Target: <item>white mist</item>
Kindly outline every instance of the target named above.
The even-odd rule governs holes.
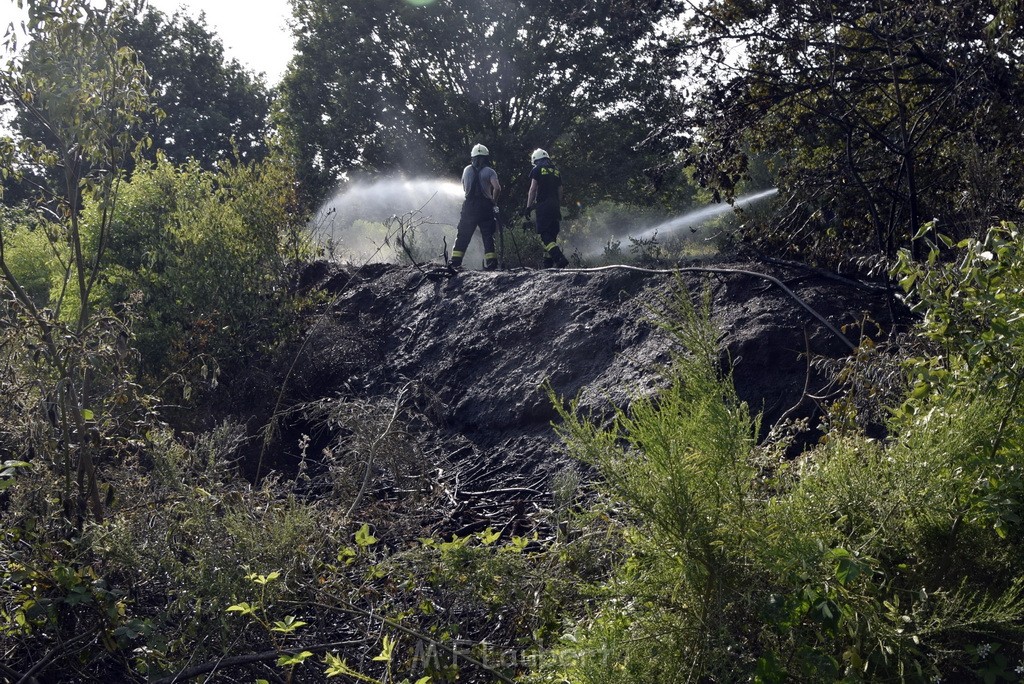
[[[454,240],[464,194],[461,183],[445,179],[419,178],[415,179],[393,178],[368,183],[356,182],[339,191],[322,205],[311,222],[310,228],[322,245],[329,245],[336,260],[359,264],[369,261],[397,262],[405,255],[393,239],[386,241],[387,233],[382,225],[388,218],[417,212],[416,231],[412,239],[418,259],[440,261],[444,248],[450,253]],[[471,268],[482,262],[482,250],[478,233],[467,250],[466,263]]]
[[[694,228],[711,219],[729,212],[735,209],[750,205],[773,196],[779,191],[776,187],[771,189],[752,193],[736,198],[732,204],[722,203],[712,205],[691,211],[648,228],[643,229],[638,233],[614,234],[608,241],[624,241],[630,238],[640,240],[649,239],[655,236],[662,237],[668,237],[686,228]],[[587,256],[592,257],[599,256],[604,249],[603,245],[590,251]]]

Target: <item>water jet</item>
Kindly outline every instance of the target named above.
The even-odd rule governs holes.
[[[737,208],[748,206],[773,196],[779,191],[776,187],[771,189],[750,193],[736,198],[732,204],[722,203],[713,205],[690,211],[642,230],[638,233],[617,234],[610,237],[608,242],[620,241],[631,238],[638,241],[649,240],[655,237],[668,237],[674,235],[687,228],[693,229],[711,219],[727,213]],[[595,257],[600,256],[604,246],[589,251],[587,257]]]
[[[453,243],[464,194],[461,183],[440,178],[390,178],[371,182],[356,182],[341,189],[322,205],[310,223],[310,229],[320,244],[328,249],[335,260],[359,264],[369,261],[399,262],[406,254],[389,238],[384,222],[391,217],[416,212],[418,217],[416,234],[412,236],[417,260],[440,260],[446,241],[449,252]],[[474,237],[467,254],[466,263],[472,266],[483,260],[478,237]]]

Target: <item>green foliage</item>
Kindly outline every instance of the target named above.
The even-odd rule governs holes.
[[[564,432],[571,446],[585,445],[583,452],[570,451],[584,461],[598,466],[618,495],[630,502],[657,531],[662,543],[676,547],[684,572],[703,576],[722,575],[717,550],[723,546],[742,546],[742,539],[729,539],[735,519],[743,517],[752,472],[745,460],[753,445],[754,424],[745,407],[737,398],[728,378],[721,378],[717,370],[713,331],[683,299],[678,300],[686,320],[670,330],[690,353],[677,356],[673,386],[657,398],[641,398],[633,402],[629,415],[619,412],[611,430],[595,430],[593,424],[575,419],[572,408],[564,414]]]
[[[147,116],[147,77],[134,55],[112,40],[130,8],[103,11],[77,3],[30,3],[33,60],[9,62],[0,79],[10,100],[57,136],[0,143],[4,176],[17,175],[23,159],[71,173],[70,192],[48,197],[45,214],[3,216],[0,257],[8,297],[0,302],[0,631],[5,653],[0,677],[122,681],[178,677],[187,666],[209,663],[209,674],[240,653],[260,660],[224,677],[345,677],[390,684],[406,676],[421,684],[476,679],[574,682],[779,681],[1016,681],[1024,655],[1022,360],[1024,261],[1017,226],[1008,223],[960,246],[965,256],[951,261],[952,243],[926,225],[911,245],[936,248],[924,261],[908,251],[898,272],[922,317],[922,354],[904,365],[912,389],[894,405],[886,441],[867,439],[852,420],[835,419],[822,442],[791,462],[780,459],[781,445],[757,445],[758,420],[738,398],[720,354],[709,299],[696,308],[681,287],[662,312],[665,330],[678,346],[661,390],[600,423],[569,405],[560,428],[571,453],[597,469],[603,481],[580,512],[582,480],[573,469],[552,480],[552,504],[528,530],[478,526],[436,539],[394,502],[369,495],[376,477],[425,508],[433,502],[415,426],[422,397],[411,381],[390,400],[323,402],[297,410],[344,436],[318,455],[331,495],[318,498],[305,460],[295,482],[241,480],[235,468],[248,432],[238,424],[195,435],[164,427],[139,382],[194,363],[195,373],[242,363],[279,340],[286,321],[284,267],[304,251],[290,168],[278,159],[209,168],[159,159],[129,177],[119,171],[143,141],[129,134]],[[600,7],[582,2],[560,19],[537,5],[537,17],[560,21],[571,57],[581,59],[602,46]],[[461,158],[476,115],[468,111],[458,132],[440,128],[425,159]],[[619,50],[644,34],[651,12],[637,5],[610,31]],[[401,140],[468,99],[426,93],[423,119],[397,129]],[[881,86],[858,94],[886,118],[883,138],[905,118]],[[836,148],[794,146],[792,154],[827,179]],[[896,146],[907,162],[928,144],[948,161],[952,142],[919,138]],[[877,24],[867,24],[863,74],[877,76]],[[997,49],[1013,29],[1001,4],[987,34]],[[392,11],[423,30],[435,28],[429,6]],[[575,121],[555,123],[615,138],[618,126]],[[388,140],[366,138],[366,159],[384,165]],[[937,131],[944,119],[928,107],[915,136]],[[854,138],[853,163],[886,168]],[[320,18],[357,36],[359,15]],[[306,36],[307,61],[329,47],[322,36]],[[524,7],[516,5],[493,17],[496,33]],[[598,83],[574,108],[605,102]],[[360,103],[342,103],[328,115],[348,116]],[[344,41],[344,56],[376,46]],[[896,51],[889,68],[904,69],[909,55]],[[418,36],[397,48],[419,55]],[[996,119],[968,122],[984,133]],[[824,135],[837,145],[840,122]],[[552,30],[526,22],[526,33]],[[299,3],[300,16],[321,6]]]
[[[213,170],[229,159],[244,162],[258,161],[268,155],[269,120],[271,97],[261,75],[252,74],[236,60],[227,58],[221,41],[206,24],[202,14],[197,20],[179,11],[170,17],[149,6],[144,12],[125,21],[119,31],[119,42],[133,49],[145,65],[152,81],[154,104],[165,115],[147,129],[154,143],[148,158],[154,162],[157,149],[176,165],[194,160],[207,170]]]
[[[146,138],[153,143],[138,151],[149,161],[155,161],[158,151],[178,165],[194,159],[206,170],[212,170],[226,160],[255,161],[268,155],[270,96],[261,77],[251,74],[236,60],[226,58],[222,43],[208,28],[203,17],[195,19],[179,12],[169,18],[150,6],[140,13],[138,7],[125,5],[115,17],[87,12],[77,18],[84,30],[105,32],[124,54],[132,54],[146,69],[148,93],[157,116],[140,118],[132,122],[133,135]],[[16,110],[11,126],[21,139],[57,143],[50,127],[27,109]],[[37,40],[26,51],[21,69],[34,75],[51,69],[52,52]],[[58,171],[40,174],[41,169],[28,167],[23,172],[35,182],[58,188],[66,182]],[[31,183],[13,187],[15,200],[31,193]],[[135,165],[134,159],[123,159],[122,167],[131,172]],[[42,9],[33,9],[41,16]]]
[[[1020,496],[1019,400],[1013,391],[1016,340],[992,338],[990,322],[1019,309],[1018,249],[1003,229],[967,251],[975,256],[948,267],[907,264],[905,278],[916,282],[926,322],[920,333],[942,341],[952,372],[930,374],[926,391],[911,393],[893,423],[891,440],[883,445],[844,426],[793,463],[776,460],[753,443],[754,424],[717,366],[716,330],[683,299],[670,306],[670,330],[684,348],[668,372],[669,386],[654,398],[637,400],[607,426],[586,419],[572,406],[564,410],[564,432],[570,452],[597,466],[612,494],[629,505],[634,525],[625,531],[627,557],[612,582],[599,586],[605,597],[600,609],[565,631],[562,642],[576,646],[571,656],[538,667],[536,681],[629,682],[708,680],[821,681],[845,679],[926,681],[938,675],[967,679],[1014,680],[1024,626]],[[986,319],[951,314],[951,301],[969,311],[986,310]],[[932,358],[912,361],[910,373],[934,366]],[[963,296],[950,297],[952,284],[964,285]],[[951,319],[962,325],[952,335]]]
[[[942,236],[943,244],[932,245],[927,259],[921,264],[914,263],[909,252],[903,251],[900,265],[901,285],[915,296],[915,311],[924,315],[923,332],[931,340],[942,345],[942,353],[932,375],[925,376],[922,359],[917,362],[916,372],[924,379],[933,380],[940,386],[948,381],[962,385],[962,376],[971,375],[989,380],[980,390],[984,392],[1013,391],[1014,384],[1024,371],[1021,364],[1024,357],[1024,328],[1021,324],[1024,301],[1019,289],[1024,280],[1024,260],[1020,248],[1021,232],[1014,223],[1004,222],[979,239],[967,239],[955,246],[963,252],[963,258],[951,263],[941,260],[942,249],[952,246],[950,239]]]
[[[5,588],[0,599],[0,637],[9,643],[54,631],[72,643],[86,638],[97,639],[110,651],[128,649],[132,643],[153,633],[153,621],[131,615],[130,601],[123,590],[113,586],[87,562],[88,552],[80,545],[64,547],[63,553],[56,547],[41,544],[27,552],[8,554],[0,574]],[[26,535],[18,539],[23,549],[30,544],[38,544],[41,540],[33,535]]]
[[[1011,46],[1020,42],[1022,25],[1013,18],[1019,2],[948,2],[893,0],[881,3],[827,2],[799,8],[777,0],[714,0],[690,18],[688,39],[701,47],[684,55],[697,84],[689,116],[682,116],[676,128],[682,134],[700,128],[699,142],[688,157],[702,184],[729,194],[747,173],[750,152],[772,155],[772,168],[786,202],[774,217],[750,227],[745,236],[759,246],[833,263],[869,256],[868,265],[877,265],[880,256],[891,260],[901,248],[917,249],[912,239],[924,222],[937,216],[944,231],[959,237],[980,235],[994,217],[1019,217],[1017,202],[1022,190],[1019,176],[1006,171],[1020,165],[1021,120],[1015,107],[1024,83]],[[743,35],[741,55],[731,58],[739,35]]]
[[[629,124],[651,121],[666,103],[660,79],[676,67],[670,60],[653,58],[637,45],[660,44],[659,23],[676,11],[670,3],[569,2],[557,6],[535,0],[499,3],[441,2],[419,6],[385,0],[361,3],[358,12],[320,0],[301,0],[293,5],[297,53],[281,86],[283,107],[278,122],[303,174],[303,187],[314,202],[322,198],[344,172],[361,168],[370,171],[402,170],[412,173],[457,173],[467,161],[471,144],[485,141],[512,196],[525,199],[529,151],[540,146],[560,157],[561,136],[578,125],[586,132],[601,133],[601,141],[582,163],[593,164],[588,184],[606,167],[629,170],[622,175],[642,179],[640,156],[630,145],[641,141],[643,127]],[[578,145],[565,139],[565,160],[576,157]],[[602,186],[617,195],[630,191],[614,182]],[[613,108],[614,115],[597,121],[593,114]]]
[[[1020,534],[1024,503],[1024,433],[1021,429],[1022,396],[1021,387],[1024,382],[1024,295],[1024,253],[1021,249],[1019,228],[1008,222],[991,229],[982,239],[964,241],[958,245],[964,256],[953,264],[939,261],[939,245],[933,245],[928,261],[916,265],[906,252],[902,255],[900,280],[916,299],[915,309],[923,315],[922,331],[937,352],[926,358],[912,358],[907,369],[914,383],[911,395],[897,415],[910,434],[923,441],[934,425],[955,424],[960,427],[960,439],[966,443],[960,460],[949,465],[973,480],[970,517],[979,517],[991,524],[999,535]]]
[[[623,571],[634,580],[642,602],[662,590],[676,597],[672,604],[680,613],[670,620],[646,610],[601,618],[601,633],[611,624],[629,624],[651,637],[662,629],[672,633],[684,627],[673,620],[703,625],[707,646],[692,649],[688,657],[671,651],[658,659],[657,674],[647,670],[634,681],[680,679],[687,660],[698,674],[710,666],[706,662],[727,647],[728,631],[723,627],[731,593],[741,585],[740,562],[756,537],[750,523],[755,507],[750,495],[753,471],[748,461],[757,424],[736,396],[728,377],[722,377],[718,369],[714,332],[706,313],[702,316],[691,306],[685,291],[673,301],[683,320],[667,329],[688,352],[677,355],[670,388],[656,397],[635,399],[628,414],[619,412],[608,430],[580,416],[572,405],[561,413],[565,423],[560,429],[572,455],[598,468],[616,496],[627,502],[644,522],[633,541],[641,549]],[[610,658],[606,664],[609,669],[636,659],[638,664],[651,661],[651,643]],[[604,651],[609,645],[605,643],[593,648]]]
[[[234,367],[260,346],[267,344],[286,316],[283,275],[288,252],[302,254],[303,245],[297,218],[289,212],[294,208],[290,174],[284,166],[274,161],[226,166],[221,172],[203,172],[195,162],[177,168],[163,158],[154,165],[137,169],[131,181],[124,183],[120,191],[121,208],[111,222],[110,243],[105,252],[102,302],[111,309],[130,304],[144,313],[133,328],[146,371],[158,379],[206,356],[222,367]],[[84,219],[91,246],[96,244],[103,206],[88,205]]]
[[[10,241],[20,231],[6,221],[0,224],[0,270],[9,295],[7,318],[21,323],[11,334],[20,338],[31,353],[11,360],[12,384],[21,390],[13,406],[17,425],[26,430],[48,466],[62,472],[64,487],[61,495],[66,520],[104,517],[95,462],[103,446],[116,453],[118,439],[129,439],[145,404],[122,372],[129,353],[117,341],[124,332],[121,322],[97,313],[91,306],[112,216],[117,203],[117,188],[126,159],[147,142],[134,131],[151,110],[147,92],[147,74],[132,51],[118,46],[113,33],[130,9],[125,2],[111,3],[98,11],[86,3],[71,0],[59,4],[29,2],[27,28],[32,39],[26,51],[19,52],[16,34],[5,43],[4,69],[0,70],[0,89],[18,114],[32,119],[46,134],[37,138],[3,138],[0,177],[18,177],[26,168],[43,172],[61,170],[62,182],[57,190],[44,187],[34,230],[49,241],[51,285],[49,306],[41,308],[8,263],[8,243],[15,247],[15,264],[26,252]],[[85,253],[81,209],[83,199],[100,208],[95,232],[96,248],[89,254]],[[102,430],[92,423],[97,415],[105,422]]]
[[[60,283],[53,283],[53,247],[50,239],[46,234],[47,225],[35,225],[30,216],[4,207],[0,207],[0,220],[8,226],[5,230],[5,259],[13,275],[22,286],[28,296],[37,308],[44,308],[49,304],[51,287],[55,285],[59,287]]]
[[[93,543],[97,554],[139,597],[140,609],[149,613],[158,631],[148,643],[145,667],[151,672],[166,671],[171,664],[215,655],[216,650],[196,652],[196,645],[213,639],[213,643],[235,628],[233,612],[256,617],[265,630],[252,638],[269,638],[280,646],[301,627],[299,618],[289,619],[290,613],[277,613],[276,604],[291,593],[284,580],[307,573],[311,562],[327,542],[315,511],[291,497],[272,482],[253,492],[241,486],[231,464],[242,437],[238,426],[223,425],[188,449],[168,435],[154,433],[147,452],[152,461],[147,468],[124,472],[119,496],[126,501],[162,501],[160,513],[144,509],[116,511],[115,517],[96,532]]]

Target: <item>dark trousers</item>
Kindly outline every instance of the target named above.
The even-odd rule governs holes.
[[[560,208],[557,202],[545,202],[536,206],[536,227],[544,248],[544,263],[547,268],[559,259],[555,255],[561,256],[561,252],[557,246],[557,239],[560,229]]]
[[[480,199],[468,199],[463,204],[455,243],[453,250],[453,258],[461,258],[465,253],[476,229],[479,225],[485,253],[485,260],[496,259],[495,242],[496,223],[494,213],[494,204],[485,198]]]
[[[548,203],[540,204],[536,207],[536,227],[541,239],[545,246],[550,244],[556,242],[560,229],[560,209],[556,201]]]

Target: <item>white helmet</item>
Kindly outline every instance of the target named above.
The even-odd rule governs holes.
[[[487,147],[481,144],[477,144],[472,148],[471,155],[472,157],[483,156],[489,156],[489,151]]]
[[[532,153],[531,157],[532,163],[536,164],[539,160],[549,158],[548,154],[545,150],[538,148]]]

